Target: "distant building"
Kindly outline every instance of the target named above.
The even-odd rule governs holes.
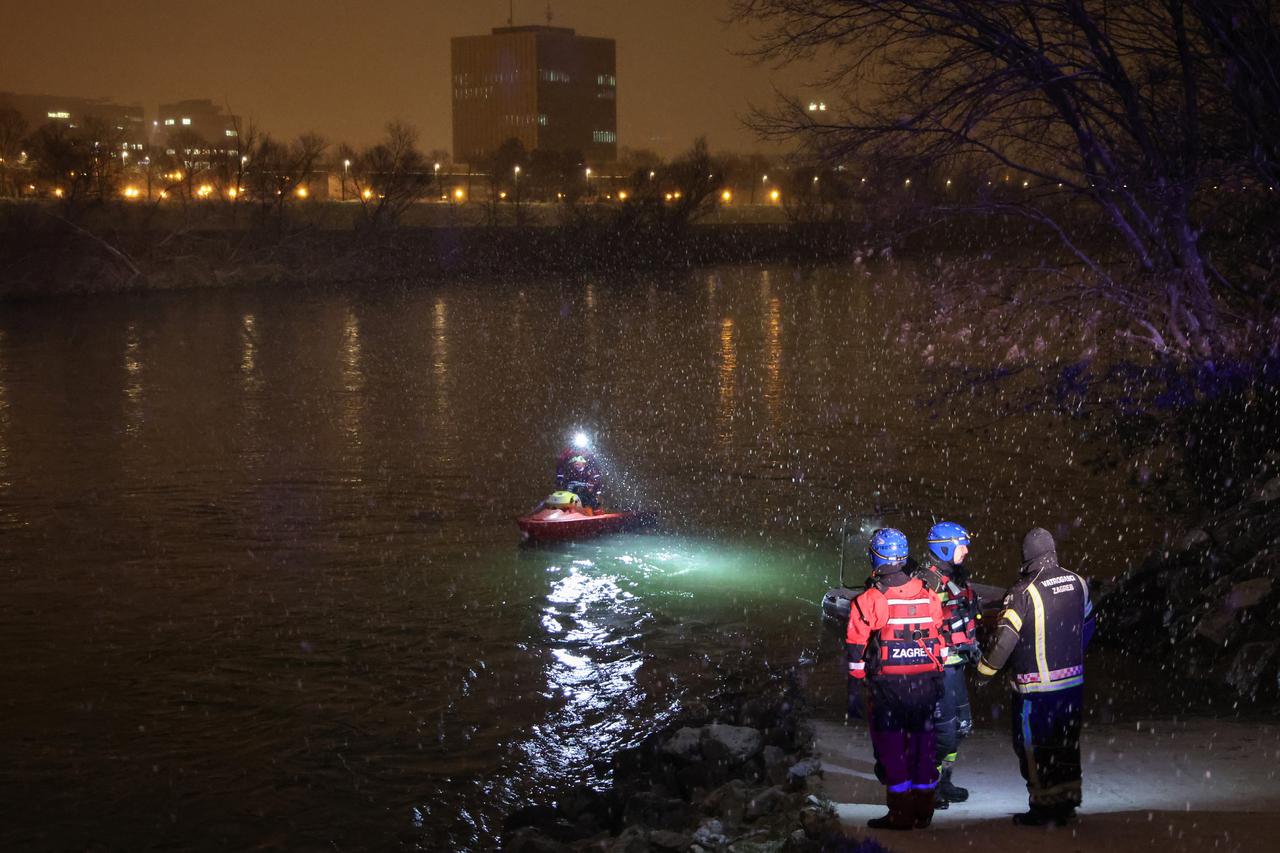
[[[215,102],[205,99],[194,99],[159,105],[158,117],[153,121],[154,144],[170,155],[179,153],[176,149],[181,146],[186,154],[239,154],[239,117],[226,113]],[[179,146],[174,140],[196,140],[200,141],[199,151],[194,151],[189,141]]]
[[[117,104],[103,98],[90,98],[41,94],[27,95],[0,91],[0,108],[14,109],[24,118],[30,133],[42,126],[51,123],[82,131],[90,128],[104,138],[95,141],[106,143],[125,151],[138,152],[143,150],[147,140],[147,135],[142,106],[138,104]]]
[[[616,94],[616,45],[613,39],[578,36],[572,29],[547,26],[516,26],[493,29],[490,35],[454,37],[451,42],[454,161],[476,163],[511,138],[519,139],[528,151],[578,151],[592,162],[616,161],[617,143]]]

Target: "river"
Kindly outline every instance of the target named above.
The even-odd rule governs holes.
[[[472,849],[491,845],[504,811],[582,781],[599,782],[609,755],[661,724],[677,706],[749,673],[834,653],[819,624],[817,601],[836,577],[835,525],[844,514],[861,521],[877,507],[919,541],[933,514],[965,521],[975,530],[974,563],[985,581],[1005,584],[1015,575],[1021,532],[1038,523],[1061,535],[1064,562],[1096,576],[1117,574],[1163,531],[1122,469],[1093,470],[1077,424],[1031,407],[996,407],[990,388],[966,388],[898,334],[931,301],[894,268],[724,268],[625,281],[421,283],[398,289],[192,291],[0,306],[0,724],[0,772],[9,816],[0,826],[2,849]],[[609,466],[612,494],[662,511],[661,530],[552,549],[519,548],[513,517],[546,493],[554,455],[574,428],[591,430]]]

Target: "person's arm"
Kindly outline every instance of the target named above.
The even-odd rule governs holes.
[[[1011,593],[1006,599],[1003,610],[1000,615],[995,635],[977,665],[979,680],[988,680],[996,675],[1004,666],[1017,645],[1023,625],[1022,615],[1019,611],[1020,596]]]
[[[865,679],[865,660],[866,648],[872,633],[884,625],[884,596],[878,590],[869,589],[852,600],[846,634],[846,657],[850,679]]]

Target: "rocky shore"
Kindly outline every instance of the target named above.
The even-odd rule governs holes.
[[[1099,640],[1147,657],[1179,680],[1209,681],[1215,688],[1225,688],[1240,699],[1272,701],[1280,696],[1280,526],[1280,450],[1267,452],[1261,476],[1250,486],[1244,499],[1204,520],[1170,546],[1154,553],[1140,565],[1122,576],[1099,604]]]
[[[694,703],[666,728],[612,759],[609,775],[610,786],[604,790],[580,788],[551,805],[532,805],[510,815],[505,823],[501,849],[515,853],[687,851],[691,853],[772,853],[831,850],[881,850],[872,840],[859,845],[843,839],[835,812],[821,792],[822,763],[814,754],[814,729],[804,718],[804,705],[797,688],[770,698],[741,695],[719,697],[708,704]]]

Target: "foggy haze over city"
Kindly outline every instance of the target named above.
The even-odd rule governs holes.
[[[109,98],[120,103],[140,102],[151,119],[157,103],[206,97],[282,137],[313,130],[333,140],[364,144],[378,137],[387,121],[397,118],[418,127],[425,148],[450,148],[449,38],[483,34],[508,22],[507,0],[376,0],[366,4],[336,0],[233,0],[194,7],[166,2],[73,3],[66,0],[29,4],[6,0],[3,18],[11,32],[0,58],[0,91]],[[710,0],[557,0],[551,4],[554,25],[618,41],[619,145],[673,154],[704,133],[714,148],[747,151],[763,147],[739,121],[751,104],[770,104],[776,87],[793,88],[804,80],[796,71],[778,72],[733,54],[752,45],[744,28],[725,24],[726,5]],[[515,0],[515,24],[545,24],[547,5],[543,0]]]

